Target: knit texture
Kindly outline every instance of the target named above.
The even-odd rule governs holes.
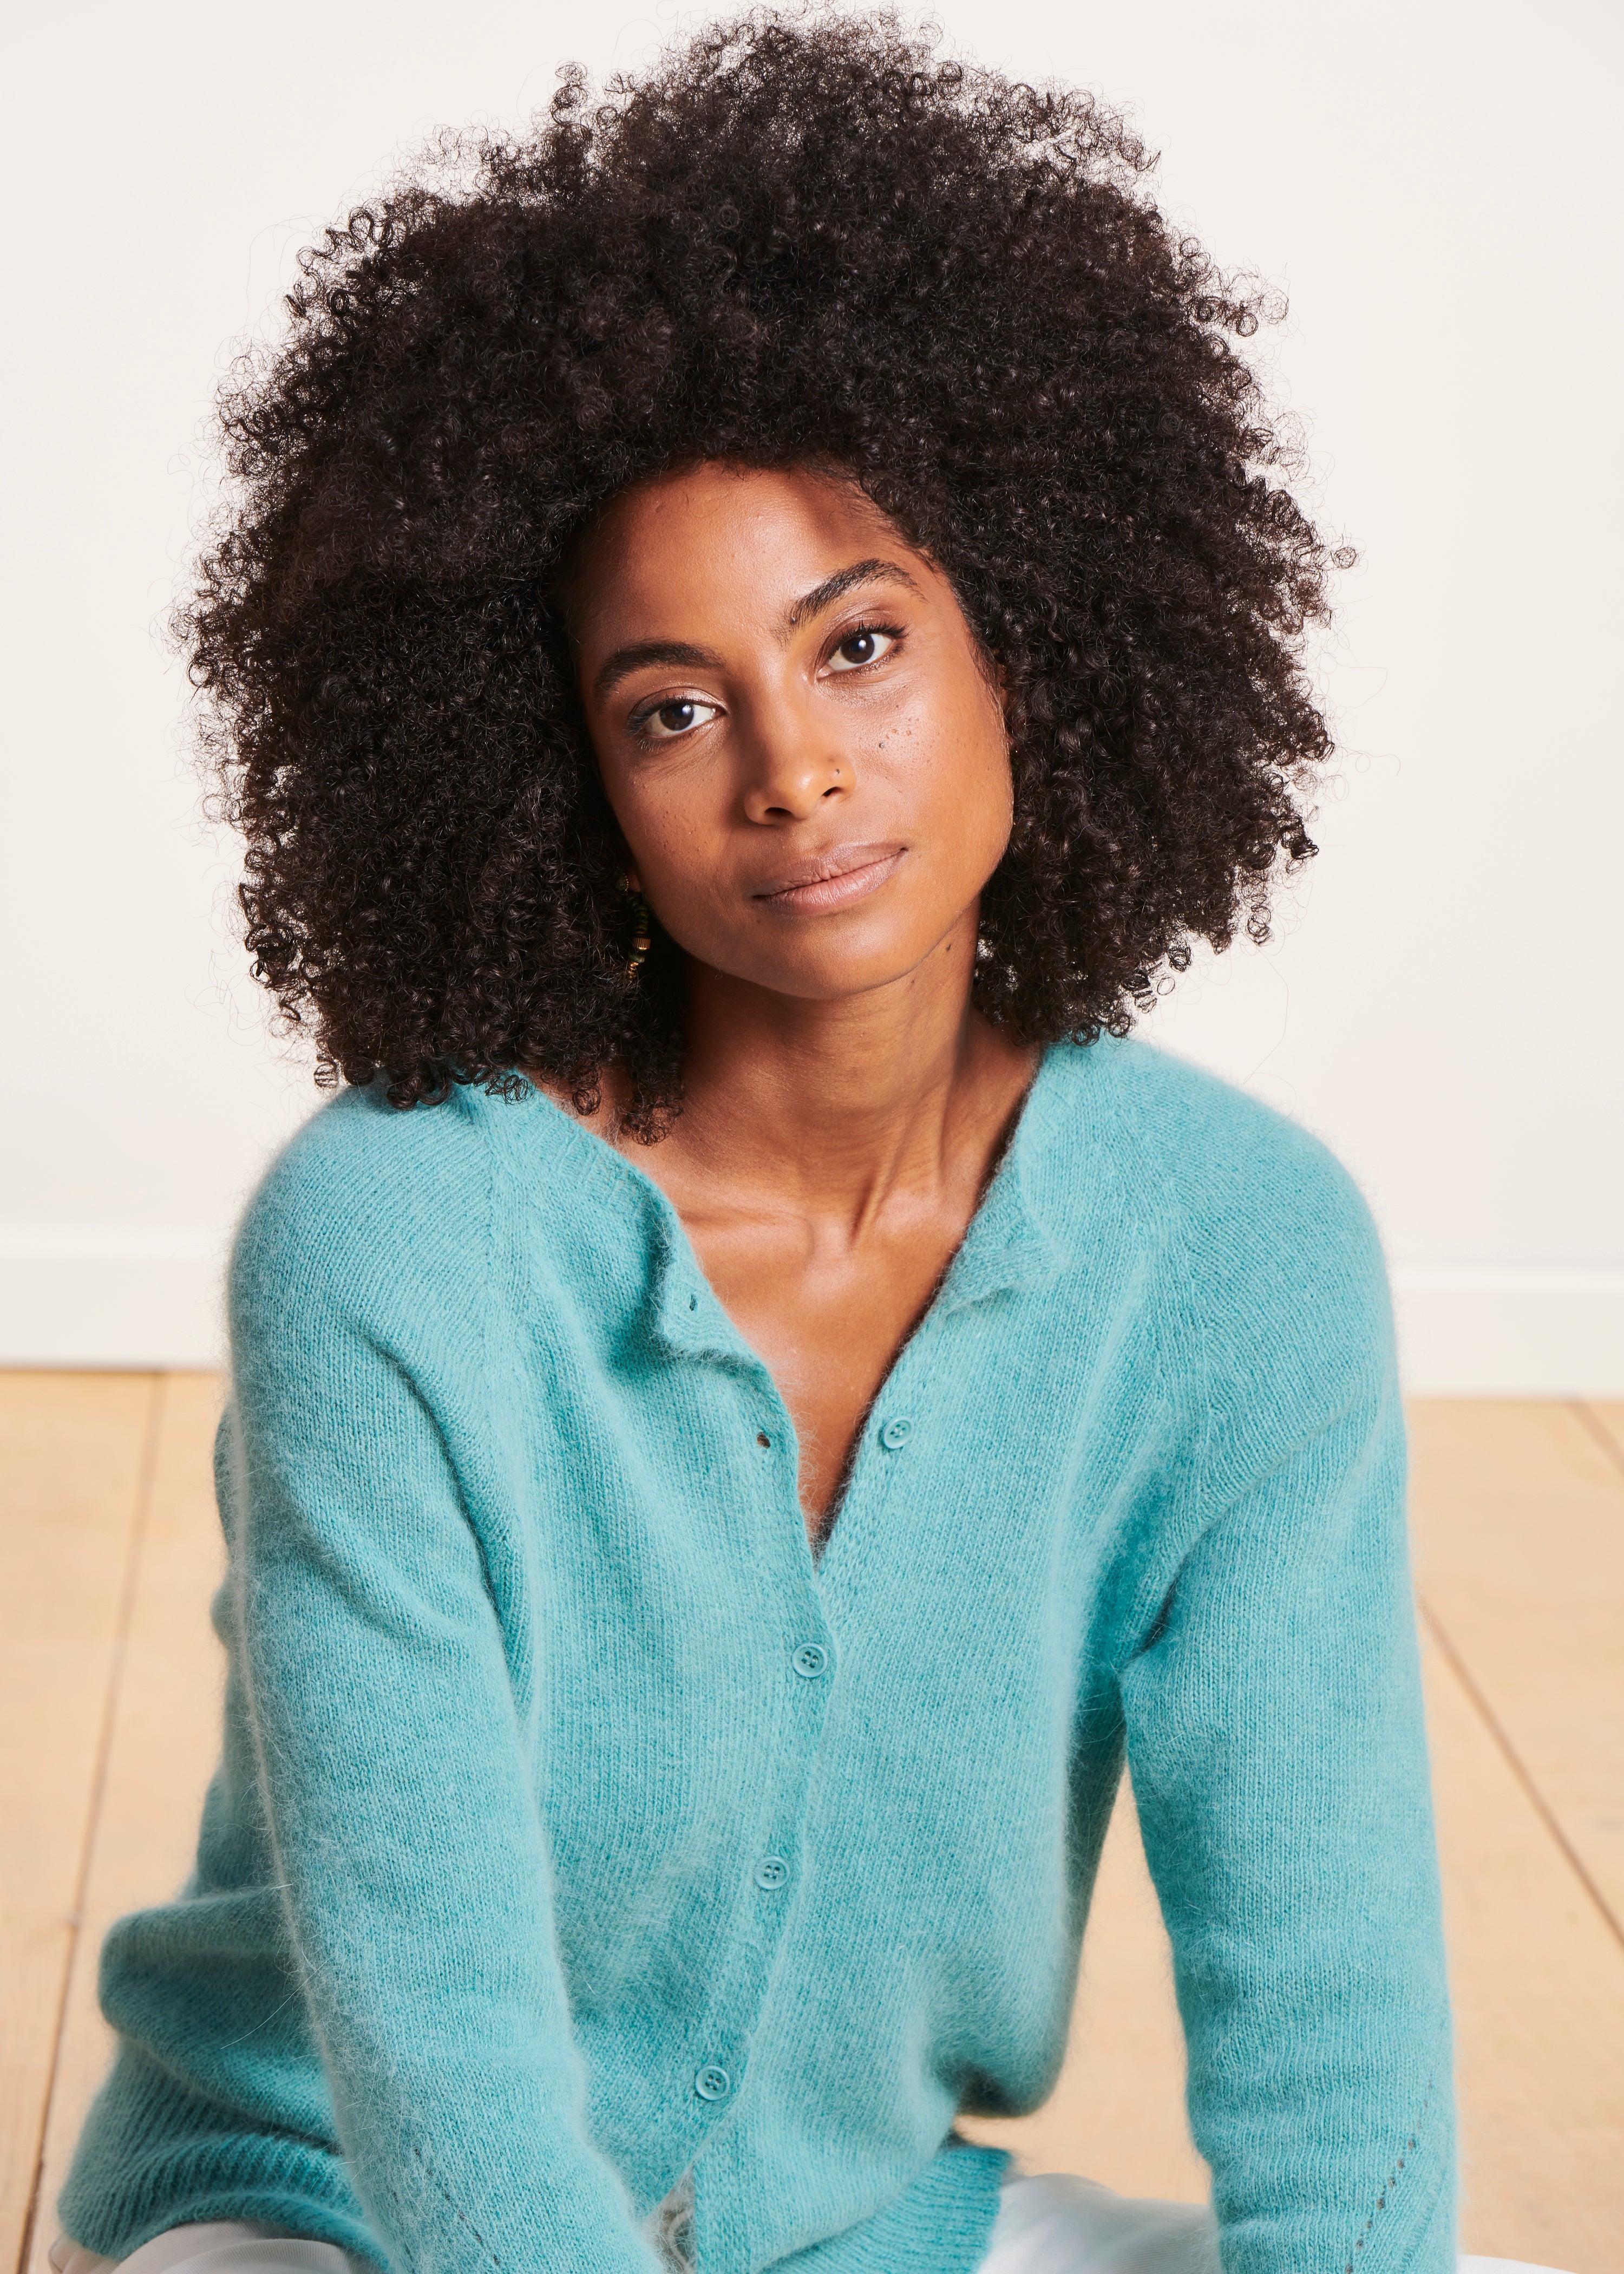
[[[241,1228],[229,1280],[233,1381],[217,1457],[229,1569],[215,1612],[229,1664],[223,1745],[188,1887],[109,1933],[101,1988],[121,2050],[84,2134],[61,2207],[72,2238],[115,2257],[181,2220],[272,2220],[409,2274],[655,2274],[647,2221],[687,2174],[699,2274],[965,2274],[986,2251],[1004,2159],[951,2138],[956,2113],[1034,2109],[1060,2070],[1089,1890],[1124,1754],[1176,1960],[1195,2142],[1211,2166],[1226,2274],[1448,2274],[1454,2195],[1449,2036],[1403,1514],[1403,1435],[1382,1259],[1357,1191],[1318,1142],[1246,1096],[1139,1043],[1051,1050],[967,1239],[868,1417],[833,1535],[815,1562],[798,1503],[794,1429],[769,1375],[718,1303],[667,1201],[644,1173],[534,1091],[510,1101],[469,1090],[404,1116],[355,1089],[318,1113],[268,1174]]]

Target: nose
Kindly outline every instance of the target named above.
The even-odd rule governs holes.
[[[816,716],[816,706],[781,701],[756,710],[746,741],[744,810],[750,822],[769,826],[808,819],[824,802],[839,801],[853,784],[855,770],[848,752],[840,747],[831,730],[834,722]]]

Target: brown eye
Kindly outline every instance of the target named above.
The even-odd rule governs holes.
[[[642,739],[656,741],[679,738],[718,715],[719,706],[692,698],[674,698],[661,704],[635,720],[633,731]]]
[[[878,659],[896,645],[898,634],[877,627],[865,627],[852,633],[840,642],[829,659],[829,668],[839,673],[860,668]]]

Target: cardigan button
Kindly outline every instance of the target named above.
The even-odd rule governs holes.
[[[797,1675],[808,1680],[816,1679],[825,1672],[828,1663],[828,1652],[822,1645],[810,1644],[799,1646],[793,1654],[792,1664]]]
[[[700,2097],[712,2102],[726,2098],[732,2089],[732,2078],[723,2067],[712,2065],[700,2068],[695,2079],[695,2090]]]
[[[885,1449],[892,1451],[900,1449],[909,1441],[913,1427],[912,1420],[904,1416],[894,1416],[884,1422],[879,1432],[880,1443]]]
[[[773,1855],[761,1860],[756,1867],[754,1875],[756,1885],[764,1890],[778,1890],[785,1886],[790,1876],[788,1863],[783,1858]]]

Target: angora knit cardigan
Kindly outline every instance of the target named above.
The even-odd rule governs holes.
[[[109,1935],[102,1998],[121,2043],[61,2202],[69,2235],[110,2256],[178,2222],[247,2217],[330,2240],[401,2274],[653,2274],[650,2215],[680,2185],[699,2274],[966,2274],[986,2249],[1004,2158],[954,2139],[957,2114],[1035,2108],[1060,2069],[1091,1883],[1124,1754],[1176,1963],[1194,2140],[1210,2166],[1226,2274],[1451,2274],[1454,2193],[1448,2025],[1403,1511],[1404,1448],[1384,1271],[1365,1205],[1320,1145],[1244,1095],[1139,1043],[1051,1049],[966,1240],[867,1418],[831,1539],[815,1561],[798,1502],[794,1428],[768,1372],[724,1312],[658,1187],[544,1096],[467,1089],[403,1116],[357,1089],[320,1111],[270,1171],[242,1224],[230,1276],[231,1384],[217,1468],[230,1567],[215,1613],[228,1656],[223,1752],[184,1892]]]

